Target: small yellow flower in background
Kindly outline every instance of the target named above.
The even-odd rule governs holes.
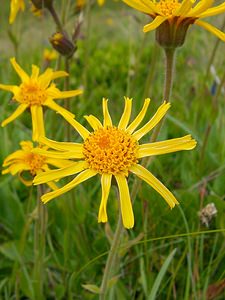
[[[24,0],[11,0],[10,9],[10,13],[9,22],[11,25],[14,21],[16,17],[19,10],[20,10],[24,11],[25,7],[25,5]]]
[[[42,155],[37,154],[32,152],[34,148],[32,141],[23,141],[19,144],[21,145],[21,150],[18,150],[11,154],[5,159],[3,163],[3,167],[7,169],[2,170],[2,174],[6,174],[11,173],[14,177],[14,175],[18,174],[20,180],[27,186],[31,186],[33,182],[33,177],[38,174],[42,172],[50,170],[48,165],[51,165],[55,167],[63,167],[72,163],[68,160],[48,158]],[[57,186],[52,181],[47,183],[53,190],[57,189]],[[41,149],[40,145],[35,149]],[[24,176],[28,174],[29,179]],[[42,147],[43,149],[47,149],[47,147]]]
[[[43,13],[43,10],[42,9],[38,9],[32,2],[31,4],[31,8],[30,9],[34,16],[39,17],[41,17]]]
[[[104,5],[105,1],[106,0],[97,0],[97,1],[99,5],[100,6]]]
[[[34,151],[49,158],[76,159],[80,161],[74,162],[70,166],[37,175],[34,180],[34,184],[40,184],[75,174],[80,173],[70,182],[63,187],[55,191],[46,194],[41,198],[44,203],[67,192],[82,182],[98,174],[101,175],[102,196],[98,218],[98,222],[108,222],[106,209],[107,201],[111,185],[112,176],[114,176],[118,185],[120,197],[120,201],[123,223],[126,228],[132,228],[134,225],[134,219],[131,201],[126,177],[132,172],[151,186],[164,198],[172,209],[178,202],[169,190],[151,173],[145,168],[139,164],[139,160],[144,157],[157,155],[174,152],[182,150],[192,150],[196,145],[196,141],[192,139],[190,135],[179,138],[158,142],[143,144],[139,144],[139,140],[156,126],[165,115],[171,105],[164,102],[158,109],[154,116],[143,126],[140,129],[136,130],[144,118],[151,99],[146,99],[142,109],[133,122],[129,124],[133,100],[125,97],[125,108],[119,123],[117,127],[113,125],[108,109],[107,100],[103,98],[103,125],[94,115],[84,116],[93,129],[91,133],[79,123],[75,119],[73,125],[83,139],[84,143],[67,143],[53,141],[44,137],[40,139],[40,142],[55,150],[53,151],[38,150]]]
[[[166,21],[168,21],[170,25],[173,24],[178,27],[183,23],[187,25],[196,24],[202,27],[211,32],[219,38],[225,42],[225,34],[213,26],[208,23],[199,20],[199,19],[220,14],[225,12],[225,2],[217,6],[212,7],[215,1],[209,0],[202,0],[198,1],[194,6],[195,0],[161,0],[157,1],[153,0],[122,0],[127,4],[132,7],[138,10],[151,16],[154,20],[149,24],[145,25],[143,31],[146,32],[153,30],[157,28]]]
[[[74,116],[72,113],[55,103],[54,99],[61,99],[76,96],[83,92],[80,90],[64,91],[60,91],[51,81],[57,78],[67,76],[69,75],[63,71],[53,71],[52,69],[48,68],[43,74],[39,75],[39,69],[36,65],[32,65],[32,72],[31,77],[19,66],[14,58],[12,58],[11,62],[15,70],[20,77],[22,82],[19,86],[13,85],[8,85],[0,84],[0,89],[2,89],[13,93],[13,100],[17,101],[20,105],[12,114],[12,115],[2,122],[1,126],[3,127],[14,120],[19,116],[28,108],[30,109],[32,119],[33,135],[33,140],[37,141],[39,137],[45,135],[43,116],[43,106],[47,106],[63,116],[66,120],[70,120],[74,118]]]
[[[54,50],[44,49],[43,56],[44,60],[49,62],[57,59],[58,57],[58,53]]]

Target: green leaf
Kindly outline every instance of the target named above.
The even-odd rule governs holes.
[[[165,275],[168,268],[175,254],[177,249],[175,248],[169,255],[162,266],[156,278],[151,291],[149,297],[148,295],[148,300],[152,300],[156,299],[156,296],[160,285],[164,276]]]
[[[94,293],[95,294],[100,294],[100,288],[98,286],[90,284],[83,284],[82,287],[90,292]]]

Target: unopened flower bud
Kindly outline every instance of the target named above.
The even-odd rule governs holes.
[[[187,31],[189,27],[189,25],[193,24],[195,20],[190,18],[181,20],[177,17],[176,19],[175,17],[171,20],[167,20],[162,23],[156,30],[156,39],[160,46],[164,48],[174,48],[181,47],[184,43]]]
[[[60,32],[56,32],[50,39],[50,41],[54,49],[62,55],[64,56],[71,57],[73,54],[75,50],[75,47],[72,41],[69,40],[66,35]]]
[[[39,9],[48,8],[49,10],[52,6],[53,0],[31,0],[31,1],[36,8]]]

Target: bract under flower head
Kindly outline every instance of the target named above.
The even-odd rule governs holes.
[[[68,76],[67,72],[61,71],[53,71],[52,69],[48,68],[43,74],[39,75],[39,69],[36,65],[32,65],[32,72],[31,77],[19,66],[14,58],[12,58],[11,62],[15,70],[20,77],[22,82],[19,86],[13,85],[8,85],[0,84],[0,89],[12,92],[13,94],[13,99],[20,104],[13,114],[1,123],[3,127],[14,120],[20,115],[28,108],[30,109],[32,119],[33,131],[33,140],[37,141],[40,136],[45,136],[43,117],[43,106],[47,106],[63,116],[67,120],[73,119],[75,117],[72,113],[55,103],[54,99],[61,99],[76,96],[82,93],[82,90],[61,91],[56,87],[54,83],[51,83],[51,81],[57,78]]]
[[[127,176],[131,173],[135,174],[140,178],[145,181],[163,197],[172,209],[178,202],[169,190],[151,173],[145,168],[139,164],[139,160],[144,157],[163,154],[183,150],[192,150],[196,145],[196,141],[189,135],[183,137],[160,142],[141,144],[139,143],[140,139],[155,127],[165,115],[171,105],[165,102],[161,105],[153,117],[143,126],[140,129],[136,130],[144,118],[151,99],[146,99],[140,112],[134,120],[129,124],[132,106],[132,99],[125,98],[125,106],[124,111],[117,127],[113,125],[108,109],[108,100],[103,99],[103,113],[104,119],[102,124],[94,115],[84,116],[94,131],[90,132],[75,120],[70,124],[76,129],[83,139],[83,143],[57,142],[42,137],[41,142],[54,150],[46,150],[39,149],[35,152],[50,158],[60,157],[66,159],[78,160],[68,167],[63,168],[47,172],[36,176],[34,180],[34,184],[39,184],[75,174],[80,173],[73,180],[63,187],[55,191],[46,194],[41,198],[44,203],[67,192],[82,182],[98,174],[101,176],[102,196],[98,218],[98,222],[107,222],[108,218],[106,208],[111,185],[112,176],[114,176],[118,185],[120,197],[120,201],[123,223],[126,228],[132,228],[134,225],[134,218],[127,180]]]
[[[153,0],[122,0],[128,5],[142,12],[147,14],[153,18],[152,22],[144,26],[143,32],[146,32],[154,30],[158,31],[157,35],[157,39],[160,45],[164,47],[178,47],[183,44],[188,27],[192,24],[196,24],[211,32],[225,42],[225,34],[210,24],[199,20],[199,19],[220,14],[225,12],[225,2],[217,6],[213,6],[214,0],[202,0],[198,1],[192,0]],[[176,35],[180,35],[177,38]]]
[[[20,144],[22,150],[18,150],[11,154],[5,159],[3,163],[3,167],[5,168],[2,172],[2,174],[6,174],[11,173],[14,177],[14,175],[18,174],[20,180],[27,186],[31,186],[33,181],[33,177],[38,174],[45,171],[49,171],[49,165],[56,167],[63,167],[72,163],[68,160],[48,158],[42,155],[33,152],[34,149],[47,149],[47,147],[40,146],[34,147],[32,141],[22,141]],[[48,182],[48,184],[53,190],[58,189],[54,182]],[[27,177],[27,172],[29,179]]]

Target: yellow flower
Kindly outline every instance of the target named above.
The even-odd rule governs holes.
[[[152,22],[144,26],[143,32],[147,32],[153,30],[157,28],[166,21],[171,25],[172,23],[176,26],[178,26],[182,23],[188,25],[193,24],[193,23],[198,25],[213,33],[219,38],[225,42],[225,34],[213,26],[208,23],[199,20],[199,19],[220,14],[225,12],[225,2],[217,6],[213,6],[214,0],[201,0],[194,6],[195,0],[161,0],[157,1],[153,0],[122,0],[127,4],[132,7],[140,11],[149,15],[153,18]]]
[[[73,119],[75,117],[72,113],[55,103],[54,99],[59,99],[72,97],[80,94],[83,92],[80,90],[64,91],[65,92],[60,91],[51,81],[59,77],[68,76],[67,72],[61,71],[53,71],[52,69],[48,68],[43,74],[39,75],[39,69],[36,65],[32,65],[32,72],[31,77],[19,66],[14,58],[12,58],[11,62],[15,70],[20,77],[22,82],[19,86],[13,85],[6,85],[0,84],[0,89],[12,92],[13,94],[13,100],[17,101],[20,105],[14,112],[12,115],[2,122],[3,127],[15,119],[20,115],[28,108],[29,108],[31,112],[33,131],[33,140],[37,141],[39,137],[45,135],[43,117],[43,110],[42,106],[46,106],[54,110],[61,115],[67,120]]]
[[[23,141],[19,144],[21,145],[21,150],[18,150],[11,154],[4,160],[3,165],[6,169],[2,170],[2,174],[6,174],[11,173],[14,177],[14,175],[18,174],[20,180],[27,186],[31,186],[33,181],[33,177],[38,174],[44,171],[48,171],[50,170],[48,165],[51,165],[55,167],[64,167],[71,164],[71,161],[66,160],[62,159],[54,159],[45,157],[45,156],[33,153],[33,143],[30,141]],[[47,183],[53,190],[57,189],[57,186],[52,181]],[[46,149],[48,148],[39,146],[35,149]],[[26,178],[25,175],[29,175],[30,179]]]
[[[108,109],[107,100],[103,98],[103,125],[94,115],[84,116],[93,129],[91,133],[79,123],[73,124],[83,139],[84,143],[63,143],[50,140],[42,137],[41,142],[55,150],[55,151],[38,150],[38,153],[50,158],[75,159],[80,160],[67,167],[47,172],[36,176],[34,180],[34,184],[40,184],[54,180],[74,174],[80,173],[70,182],[63,187],[55,191],[46,194],[41,198],[44,203],[70,190],[82,182],[98,174],[101,175],[102,196],[98,218],[98,222],[108,222],[106,209],[107,201],[111,185],[112,175],[116,179],[119,190],[121,208],[123,223],[126,228],[132,228],[134,224],[134,219],[127,181],[126,177],[132,172],[151,186],[164,198],[172,209],[178,202],[169,190],[151,173],[145,168],[139,164],[139,160],[144,157],[158,155],[183,150],[188,150],[193,149],[196,145],[196,141],[192,139],[190,135],[179,138],[159,142],[143,144],[139,144],[139,140],[157,125],[164,116],[171,105],[165,102],[161,105],[155,114],[144,126],[137,130],[136,129],[140,124],[145,116],[148,107],[150,102],[150,98],[145,100],[143,107],[135,119],[129,124],[133,100],[125,97],[125,106],[124,111],[117,127],[113,125]]]
[[[46,48],[43,53],[44,60],[49,61],[56,60],[58,57],[58,53],[54,50],[50,50]]]
[[[19,10],[20,10],[24,11],[25,7],[25,5],[24,0],[11,0],[10,9],[10,13],[9,22],[11,25],[14,21]]]
[[[105,1],[106,0],[97,0],[97,1],[99,5],[100,6],[104,5]]]

